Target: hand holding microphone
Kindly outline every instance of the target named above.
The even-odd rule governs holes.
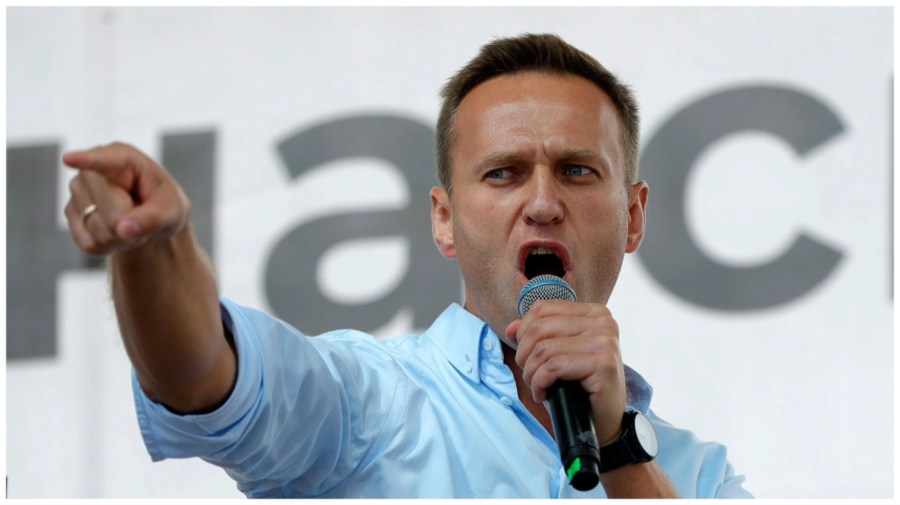
[[[523,378],[530,386],[536,401],[547,402],[563,466],[573,487],[583,491],[591,489],[599,482],[599,447],[615,440],[620,432],[625,403],[624,375],[618,345],[618,328],[607,308],[599,304],[575,303],[575,293],[569,285],[556,276],[543,275],[534,278],[524,287],[519,298],[518,309],[522,319],[512,322],[506,330],[506,336],[517,344],[516,363],[523,371]]]

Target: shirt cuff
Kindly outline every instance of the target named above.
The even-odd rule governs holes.
[[[210,413],[181,415],[173,412],[163,405],[148,398],[140,386],[136,373],[132,367],[132,387],[139,428],[146,447],[153,461],[169,458],[181,458],[197,456],[211,456],[233,445],[249,425],[252,414],[259,405],[263,381],[261,352],[252,327],[235,304],[224,298],[220,300],[221,319],[233,336],[237,355],[237,376],[235,385],[226,402]]]

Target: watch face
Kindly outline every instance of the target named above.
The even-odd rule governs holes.
[[[634,426],[637,437],[642,447],[647,453],[651,457],[655,458],[659,450],[658,438],[652,425],[647,417],[640,413],[637,413],[634,419]]]

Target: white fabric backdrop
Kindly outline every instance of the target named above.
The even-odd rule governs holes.
[[[733,265],[761,264],[783,253],[800,229],[843,253],[841,263],[819,287],[790,302],[763,310],[724,312],[689,304],[661,287],[635,257],[628,257],[610,306],[621,326],[623,357],[655,386],[654,408],[664,419],[729,446],[730,459],[757,497],[891,497],[893,487],[892,254],[892,9],[888,8],[501,8],[187,8],[10,8],[7,12],[7,148],[50,140],[66,151],[121,139],[158,154],[161,131],[216,131],[215,252],[222,293],[242,303],[267,309],[263,283],[266,256],[277,239],[300,221],[346,209],[402,207],[414,197],[391,167],[364,160],[348,161],[299,180],[289,179],[273,146],[290,133],[329,119],[366,112],[393,114],[434,125],[441,83],[494,36],[553,31],[593,55],[634,87],[641,106],[645,141],[671,114],[700,97],[725,88],[764,83],[799,89],[823,102],[840,117],[845,131],[802,159],[764,134],[736,136],[704,153],[688,182],[687,216],[692,231],[707,255]],[[7,472],[9,497],[241,497],[223,471],[197,460],[150,463],[138,433],[129,386],[129,366],[117,334],[103,272],[70,270],[57,278],[57,357],[7,361]],[[368,259],[385,265],[382,274],[360,283],[359,250],[328,258],[320,275],[326,291],[349,297],[377,296],[389,289],[406,268],[402,241],[386,241]],[[411,318],[402,312],[378,334],[385,336],[409,329]],[[60,166],[57,200],[60,230],[68,173]],[[655,188],[650,180],[649,233],[653,232]]]

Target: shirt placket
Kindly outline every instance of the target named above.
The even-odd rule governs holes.
[[[519,399],[514,378],[510,370],[503,361],[503,352],[499,338],[485,325],[479,341],[479,369],[480,381],[495,394],[499,402],[507,408],[511,409],[530,432],[539,439],[544,447],[554,455],[558,454],[558,449],[553,439],[539,422],[525,407]],[[565,477],[561,463],[556,471],[557,479],[553,480],[554,489],[550,489],[552,496],[558,497],[561,490],[560,484]]]

